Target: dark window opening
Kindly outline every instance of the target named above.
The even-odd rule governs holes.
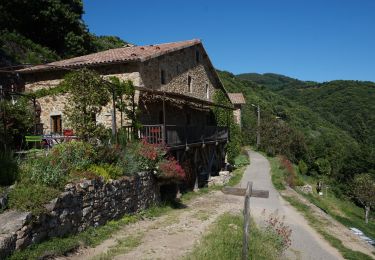
[[[199,63],[200,61],[200,53],[197,49],[195,53],[196,62]]]
[[[161,70],[161,75],[160,73],[161,80],[161,84],[166,84],[166,74],[164,70]]]
[[[54,115],[56,116],[51,116],[52,124],[52,133],[57,133],[61,134],[62,132],[62,122],[61,115]]]
[[[191,94],[192,92],[192,80],[191,76],[188,76],[188,90]]]

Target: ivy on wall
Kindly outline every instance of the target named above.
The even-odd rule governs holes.
[[[68,88],[63,84],[58,84],[57,86],[50,88],[44,89],[40,89],[35,91],[31,93],[28,94],[31,96],[37,98],[41,98],[49,96],[58,95],[64,94],[68,92]]]
[[[230,138],[227,148],[228,157],[228,161],[233,164],[234,162],[234,158],[240,153],[242,140],[241,134],[239,126],[235,122],[233,112],[232,110],[227,109],[219,107],[213,107],[213,111],[218,126],[228,126],[229,130]],[[219,90],[214,93],[213,99],[216,104],[224,105],[230,107],[232,106],[228,98],[223,91]]]

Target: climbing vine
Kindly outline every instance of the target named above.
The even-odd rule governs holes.
[[[231,110],[219,107],[214,107],[213,111],[218,126],[228,126],[229,130],[230,138],[227,148],[228,156],[228,160],[230,163],[234,163],[234,158],[240,153],[242,140],[239,126],[235,123],[234,118],[233,111]],[[224,105],[230,107],[232,106],[228,98],[223,91],[219,90],[214,93],[213,99],[216,104]]]

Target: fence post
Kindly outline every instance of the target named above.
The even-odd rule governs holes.
[[[242,260],[247,260],[248,258],[248,251],[249,237],[250,217],[250,198],[252,191],[252,182],[248,182],[247,185],[244,203],[244,221],[243,240]]]

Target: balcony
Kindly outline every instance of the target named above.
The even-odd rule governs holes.
[[[216,143],[227,142],[229,136],[227,127],[213,126],[186,126],[166,125],[161,124],[157,125],[143,125],[138,134],[138,138],[145,139],[150,143],[165,143],[168,147],[173,148],[177,148],[194,145],[199,145],[205,143]],[[131,127],[126,127],[127,133],[131,133]]]

